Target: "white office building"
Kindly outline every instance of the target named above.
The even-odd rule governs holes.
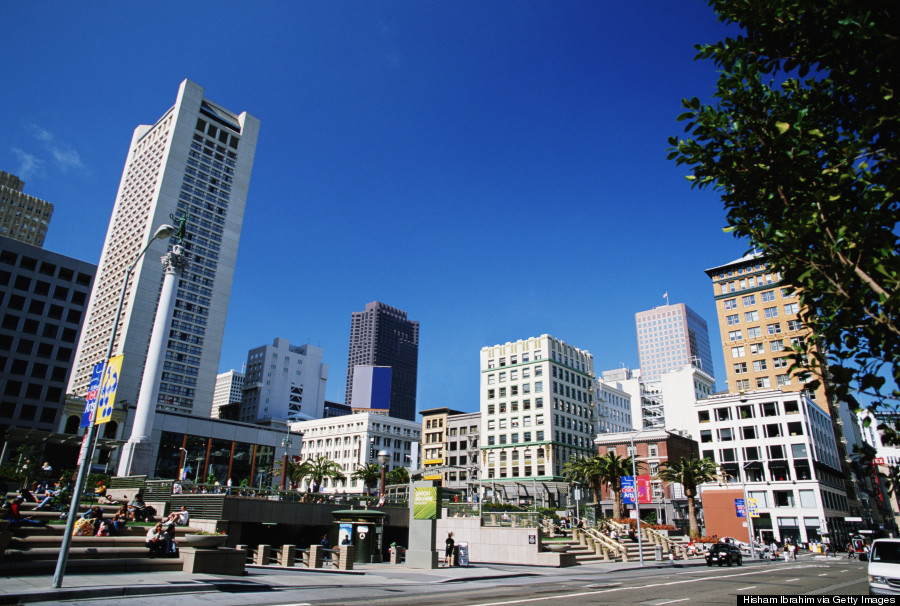
[[[269,420],[298,421],[323,418],[325,414],[325,393],[329,367],[322,362],[323,352],[321,348],[307,344],[298,346],[290,344],[287,339],[276,338],[272,345],[261,346],[248,352],[239,420],[245,422],[264,422]]]
[[[596,422],[595,410],[593,357],[588,351],[579,349],[549,335],[482,348],[480,355],[481,393],[481,482],[523,484],[533,481],[562,482],[562,466],[573,456],[596,454],[593,444]]]
[[[596,414],[597,422],[594,432],[599,433],[611,433],[632,431],[634,428],[632,422],[631,394],[613,384],[597,380],[595,384],[596,406]]]
[[[757,500],[760,516],[753,521],[756,536],[767,541],[812,541],[827,536],[833,544],[844,545],[851,527],[845,519],[849,516],[850,508],[843,481],[839,456],[830,416],[802,393],[777,390],[759,390],[753,392],[712,396],[696,403],[701,457],[715,459],[723,473],[723,483],[701,486],[701,497],[705,498],[706,490],[743,489],[748,498]]]
[[[220,407],[231,405],[240,405],[243,395],[244,373],[232,370],[217,375],[213,399],[211,414],[212,418],[222,418]]]
[[[238,115],[205,98],[203,88],[187,79],[181,83],[175,103],[154,123],[136,127],[131,141],[76,354],[68,391],[82,398],[87,392],[93,366],[104,359],[127,269],[160,225],[173,222],[170,216],[187,217],[184,245],[190,264],[177,284],[175,308],[166,344],[163,370],[156,404],[158,409],[209,417],[240,236],[260,121],[245,112]],[[173,242],[154,241],[135,269],[125,293],[124,306],[115,341],[114,354],[125,354],[115,399],[136,406],[162,281],[161,258]]]
[[[377,461],[375,457],[380,450],[387,450],[391,455],[391,460],[387,465],[387,472],[400,467],[419,469],[419,447],[421,432],[421,423],[375,413],[356,412],[351,415],[291,423],[291,431],[303,434],[301,453],[303,461],[323,456],[335,462],[341,467],[346,480],[326,480],[320,489],[324,493],[353,493],[364,494],[367,490],[362,481],[350,478],[358,467]]]

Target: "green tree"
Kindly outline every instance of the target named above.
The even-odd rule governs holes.
[[[782,277],[782,283],[798,292],[806,312],[801,317],[812,332],[795,354],[795,364],[816,374],[812,389],[823,379],[831,403],[845,401],[857,410],[861,405],[854,394],[867,396],[873,408],[900,400],[900,312],[897,295],[900,273],[898,217],[900,210],[900,131],[900,31],[896,3],[890,0],[860,3],[849,0],[783,0],[779,2],[708,0],[722,22],[739,28],[742,34],[698,47],[697,60],[711,60],[719,70],[717,88],[710,105],[695,98],[683,101],[686,139],[670,138],[670,158],[691,167],[691,186],[718,191],[727,211],[727,229],[760,250]],[[888,432],[887,441],[897,444],[897,427]]]
[[[613,499],[613,519],[622,519],[621,513],[622,509],[621,477],[632,475],[632,457],[622,457],[612,452],[607,452],[606,454],[596,457],[599,481],[607,486]],[[635,461],[633,467],[639,470],[643,467],[643,462]]]
[[[381,475],[381,465],[375,462],[371,462],[365,465],[359,465],[356,470],[352,473],[351,477],[352,479],[362,481],[367,490],[370,491],[376,487],[379,484]]]
[[[408,470],[404,467],[398,467],[386,473],[386,484],[408,484],[410,479]]]
[[[301,480],[298,474],[301,465],[288,458],[285,470],[286,476],[285,484],[289,489],[292,484]],[[281,477],[282,473],[282,461],[276,459],[271,474],[274,477]]]
[[[592,502],[595,504],[599,503],[600,498],[601,480],[601,467],[599,455],[591,457],[583,455],[578,456],[574,455],[563,465],[563,474],[565,478],[571,482],[583,483],[587,485],[591,493]]]
[[[684,457],[676,461],[671,460],[661,463],[656,477],[666,483],[677,483],[682,485],[688,502],[689,533],[692,539],[697,539],[701,536],[697,519],[695,499],[698,485],[715,480],[717,476],[717,467],[715,462],[708,458],[701,459],[691,456],[690,458]]]
[[[339,480],[343,481],[345,477],[339,464],[332,460],[324,456],[318,456],[314,459],[308,459],[302,463],[296,471],[294,480],[301,483],[305,480],[309,481],[311,492],[318,492],[322,484],[326,479]]]

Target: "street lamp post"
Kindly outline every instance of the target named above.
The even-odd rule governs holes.
[[[289,450],[293,443],[290,434],[290,427],[288,424],[288,433],[282,441],[281,444],[285,451],[283,458],[282,471],[281,476],[280,487],[282,491],[286,490],[286,485],[288,465],[288,460]]]
[[[650,425],[644,428],[631,435],[630,441],[631,447],[632,469],[635,494],[634,493],[637,528],[640,566],[644,566],[644,561],[642,545],[641,523],[639,505],[639,496],[637,486],[636,461],[637,455],[635,447],[635,438],[642,433],[648,430],[655,429],[659,429],[659,426]]]
[[[755,544],[755,537],[747,490],[747,476],[746,474],[747,466],[753,462],[747,462],[742,467],[744,471],[744,481],[742,485],[744,501],[744,509],[748,524],[749,535],[752,559],[757,559]]]
[[[384,499],[385,495],[386,464],[391,460],[391,453],[386,450],[380,450],[377,454],[377,459],[381,466],[380,491],[380,498]]]
[[[77,474],[65,530],[52,583],[53,588],[61,587],[68,558],[72,535],[80,503],[80,498],[88,472],[88,468],[93,456],[93,445],[98,434],[98,426],[94,422],[97,410],[96,404],[94,410],[90,411],[89,425],[78,464],[79,468]],[[104,360],[104,365],[101,377],[105,376],[114,347],[116,334],[119,324],[130,277],[136,266],[154,241],[158,239],[167,239],[176,233],[176,228],[168,223],[159,226],[131,264],[127,267]]]

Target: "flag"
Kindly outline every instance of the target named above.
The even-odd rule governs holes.
[[[669,299],[668,298],[668,292],[666,291],[663,296],[663,298]]]

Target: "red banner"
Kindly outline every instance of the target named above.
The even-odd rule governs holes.
[[[637,476],[636,480],[638,497],[638,502],[641,504],[645,504],[652,503],[652,477],[648,475]]]

